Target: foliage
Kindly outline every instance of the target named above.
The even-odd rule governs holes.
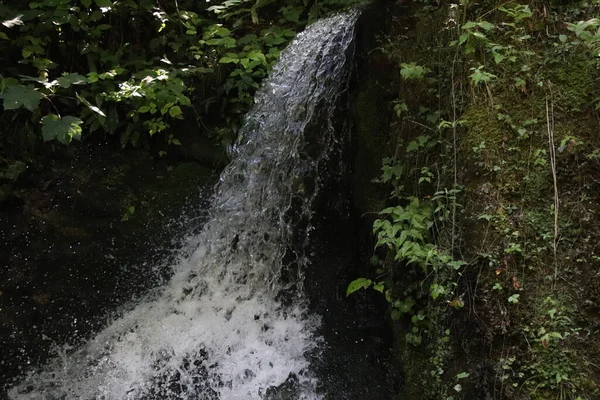
[[[412,1],[412,17],[399,20],[392,36],[382,38],[379,50],[395,62],[400,72],[391,85],[389,139],[392,157],[383,160],[382,176],[376,180],[389,185],[388,209],[375,223],[377,262],[370,280],[384,285],[398,331],[409,345],[401,348],[402,356],[412,367],[406,371],[408,392],[419,398],[570,399],[596,399],[600,393],[593,379],[600,350],[594,343],[596,324],[589,307],[597,307],[594,260],[597,253],[598,220],[594,208],[597,202],[598,118],[598,53],[600,46],[597,2],[543,2],[539,1],[479,2],[465,1]],[[425,230],[416,229],[409,216],[416,216],[417,226],[426,226]],[[458,381],[456,369],[470,375]],[[466,259],[455,270],[451,263]],[[404,29],[415,16],[415,26]],[[436,252],[423,258],[429,248]]]
[[[0,62],[3,66],[0,78],[0,97],[5,111],[13,113],[18,120],[28,119],[39,125],[44,141],[57,140],[64,144],[87,138],[90,134],[119,135],[122,146],[146,144],[153,135],[160,133],[164,143],[177,145],[179,140],[166,140],[174,135],[173,122],[187,115],[200,118],[224,111],[233,129],[241,115],[251,106],[253,94],[282,49],[310,19],[319,15],[302,0],[287,0],[283,2],[230,0],[213,5],[187,0],[167,4],[150,0],[133,1],[93,0],[42,0],[0,3]],[[345,6],[353,1],[336,2],[329,0],[321,5],[328,9]]]

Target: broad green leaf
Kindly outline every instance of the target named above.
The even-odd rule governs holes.
[[[256,51],[252,51],[246,56],[251,60],[260,61],[261,63],[266,64],[267,62],[265,56],[262,52],[255,50]]]
[[[477,23],[472,21],[467,21],[461,28],[461,29],[466,30],[471,29],[477,26]]]
[[[50,114],[42,118],[41,122],[42,124],[42,134],[44,141],[50,141],[56,139],[61,143],[66,145],[70,144],[73,139],[80,140],[82,131],[81,125],[83,122],[81,119],[71,116],[60,117],[54,114]]]
[[[481,27],[483,29],[487,31],[493,30],[492,29],[496,26],[486,21],[482,21],[477,24],[477,25]]]
[[[374,285],[373,284],[373,289],[383,294],[384,292],[384,282],[380,282]]]
[[[219,60],[219,63],[224,64],[229,63],[233,63],[237,64],[239,61],[239,59],[237,58],[225,56]]]
[[[417,150],[420,146],[419,145],[416,141],[411,141],[407,147],[406,150],[407,153]]]
[[[0,39],[3,40],[10,40],[8,36],[3,32],[0,32]]]
[[[178,117],[182,115],[182,111],[180,107],[178,106],[172,106],[169,110],[169,115],[174,118]]]
[[[398,312],[402,313],[406,313],[410,312],[410,311],[415,304],[415,301],[411,298],[413,297],[408,297],[401,301],[399,300],[395,302],[394,303],[393,305]]]
[[[57,80],[60,86],[64,88],[70,88],[72,84],[73,85],[83,85],[88,83],[88,79],[84,76],[76,73],[69,73],[57,78]]]
[[[0,96],[4,101],[4,110],[11,110],[20,108],[22,106],[31,111],[33,111],[38,108],[40,100],[42,97],[41,93],[29,87],[18,84],[13,86],[8,86],[4,92]]]
[[[373,282],[369,279],[363,278],[358,278],[350,283],[347,289],[347,296],[361,289],[365,289],[371,286]]]
[[[94,1],[98,7],[112,7],[113,5],[112,1],[108,0],[94,0]]]

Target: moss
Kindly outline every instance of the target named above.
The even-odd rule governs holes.
[[[471,55],[457,54],[446,25],[448,10],[441,9],[414,14],[414,28],[397,34],[386,48],[397,63],[414,61],[431,69],[435,84],[428,87],[407,82],[398,82],[396,98],[410,99],[408,116],[391,120],[387,127],[392,148],[421,135],[435,136],[436,126],[423,118],[438,109],[441,119],[452,120],[452,101],[456,99],[461,123],[456,130],[458,146],[456,157],[458,183],[465,187],[459,197],[460,208],[456,218],[454,253],[469,263],[458,280],[455,293],[465,297],[465,309],[432,315],[432,324],[437,327],[417,349],[403,341],[410,324],[398,324],[398,352],[406,367],[406,397],[416,399],[453,398],[548,399],[561,395],[586,399],[600,398],[598,380],[591,365],[600,365],[600,317],[597,311],[600,295],[596,281],[598,265],[594,258],[600,255],[600,215],[596,210],[600,197],[600,163],[596,160],[600,150],[599,121],[594,108],[600,83],[594,61],[578,50],[570,48],[567,62],[556,62],[556,42],[539,36],[550,21],[536,14],[519,34],[527,32],[538,39],[520,43],[518,52],[528,51],[521,59],[496,65],[482,47]],[[452,129],[439,129],[437,147],[399,154],[407,169],[427,168],[439,174],[437,188],[449,187],[453,181]],[[500,13],[487,13],[486,4],[485,19],[496,23],[499,30],[485,33],[495,43],[514,45]],[[548,125],[553,133],[559,203],[558,220],[558,245],[555,252],[554,185],[548,136]],[[486,85],[470,87],[469,68],[482,65],[497,77]],[[405,189],[410,195],[428,196],[425,186],[406,182]],[[470,372],[472,377],[460,382],[464,389],[459,393],[453,392],[456,373]],[[437,238],[439,247],[448,246],[443,220]],[[523,87],[514,87],[516,73],[527,81]],[[557,333],[546,347],[541,337],[552,332]],[[403,275],[398,285],[408,284],[412,277]],[[518,303],[509,303],[508,297],[519,294]],[[445,371],[438,375],[426,375],[437,369]],[[458,97],[452,98],[452,87],[458,90]],[[446,328],[451,330],[451,336],[442,335]],[[451,64],[456,66],[452,74],[448,71]],[[569,16],[554,15],[560,20]],[[467,11],[479,10],[475,5]],[[369,134],[369,128],[359,134]]]
[[[599,80],[596,76],[596,72],[587,61],[580,60],[572,61],[562,63],[551,69],[548,74],[548,78],[554,86],[554,91],[552,94],[559,105],[567,112],[577,112],[587,110],[595,99],[596,101],[599,87]]]

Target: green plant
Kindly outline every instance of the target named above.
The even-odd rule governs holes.
[[[0,79],[0,96],[4,110],[39,125],[44,141],[56,140],[66,145],[75,140],[84,140],[90,134],[118,135],[123,146],[147,144],[153,136],[160,133],[164,145],[176,145],[176,141],[167,139],[173,135],[172,122],[188,113],[200,119],[211,107],[224,111],[233,131],[252,103],[253,94],[282,49],[306,23],[302,18],[309,5],[299,0],[286,0],[283,5],[270,1],[227,1],[207,7],[190,0],[161,4],[151,0],[131,1],[93,0],[42,0],[0,5],[0,19],[3,29],[0,35],[0,61],[4,67]],[[318,5],[322,10],[311,10],[311,15],[349,5],[354,2],[328,0]],[[207,96],[206,89],[195,92],[193,100],[190,96],[195,87],[215,87]]]

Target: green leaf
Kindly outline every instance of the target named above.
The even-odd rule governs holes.
[[[397,301],[394,303],[394,307],[401,313],[409,313],[412,308],[415,304],[415,301],[411,298],[413,297],[408,297],[403,300],[405,301]]]
[[[218,62],[222,64],[233,63],[237,64],[239,61],[239,59],[237,58],[227,56],[223,56]]]
[[[4,92],[0,96],[4,101],[4,110],[12,110],[17,109],[23,106],[29,110],[33,111],[38,108],[40,100],[42,97],[41,93],[29,87],[18,84],[12,86],[8,86]]]
[[[420,146],[419,145],[416,141],[411,141],[407,147],[406,150],[407,153],[417,150]]]
[[[427,68],[419,65],[413,62],[409,63],[402,63],[400,73],[403,79],[408,80],[417,79],[421,79],[431,70]]]
[[[486,21],[482,21],[477,23],[478,26],[487,31],[493,30],[492,29],[496,26]]]
[[[267,64],[266,58],[264,54],[261,52],[256,50],[248,53],[247,57],[251,60],[258,61],[262,63],[263,64]]]
[[[380,282],[374,285],[373,284],[373,289],[383,294],[384,292],[384,282]]]
[[[178,106],[174,106],[169,109],[169,115],[174,118],[178,117],[182,115],[182,111],[180,107]]]
[[[108,0],[94,0],[94,1],[98,7],[112,7],[113,5],[112,1]]]
[[[347,291],[346,295],[348,296],[353,293],[361,289],[366,289],[372,285],[372,281],[370,279],[362,278],[358,278],[350,283],[347,289]]]
[[[445,294],[446,293],[446,289],[441,285],[437,284],[433,283],[435,284],[431,284],[430,289],[430,293],[432,298],[435,300],[441,295]]]
[[[106,114],[98,107],[93,105],[86,99],[78,94],[76,94],[77,99],[85,105],[93,112],[102,117],[106,117]]]
[[[466,265],[466,262],[464,261],[451,261],[446,264],[456,270],[460,269],[462,266]]]
[[[73,85],[83,85],[88,83],[88,79],[84,76],[76,73],[69,73],[57,78],[57,80],[60,86],[64,88],[70,88],[72,84]]]
[[[520,294],[513,294],[508,298],[508,302],[512,304],[517,304],[519,301]]]
[[[0,173],[0,177],[13,181],[13,182],[17,180],[22,173],[27,169],[27,165],[21,161],[17,161],[5,168],[3,173]]]
[[[79,141],[81,138],[82,129],[80,125],[84,122],[81,119],[71,116],[60,117],[54,114],[50,114],[42,118],[41,122],[42,124],[42,134],[44,141],[50,141],[56,139],[61,143],[67,145],[74,139]]]

